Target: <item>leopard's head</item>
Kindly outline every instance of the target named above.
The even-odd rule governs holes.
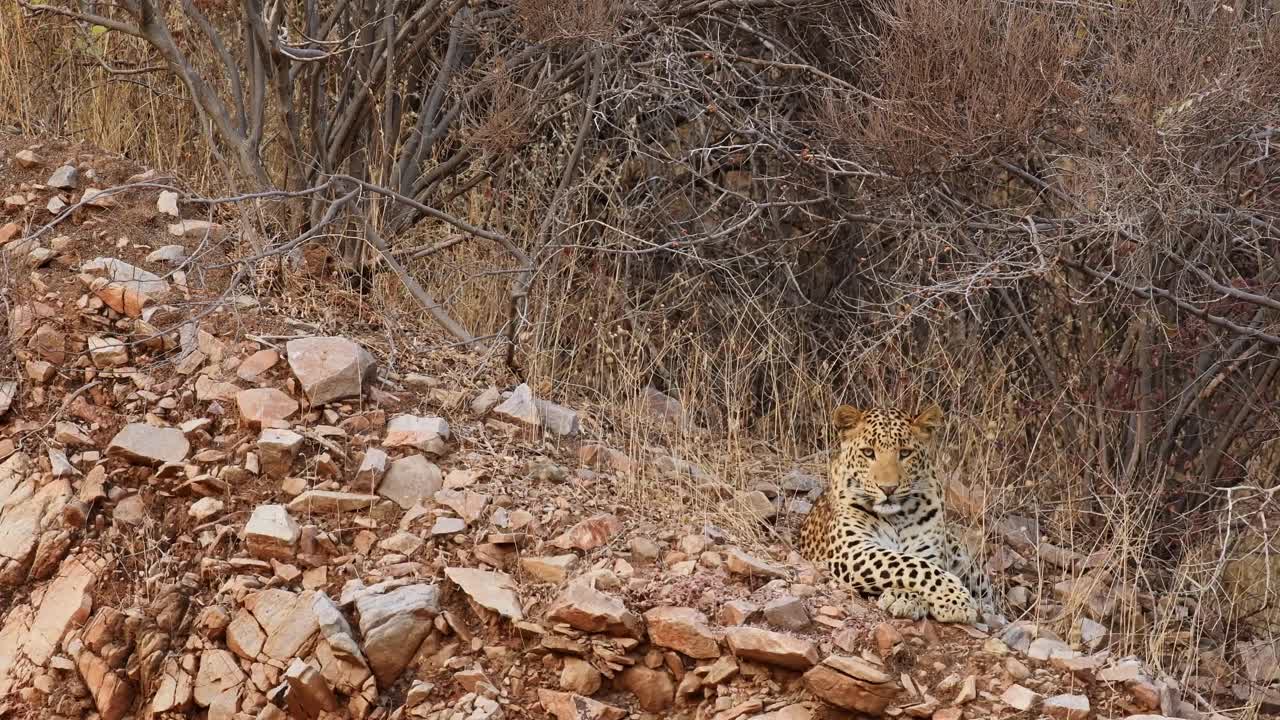
[[[933,435],[943,420],[942,410],[934,404],[913,417],[896,408],[878,408],[862,410],[843,404],[834,411],[833,419],[839,435],[839,446],[832,459],[830,477],[831,489],[839,493],[841,502],[855,505],[881,516],[894,515],[902,510],[902,503],[908,496],[925,490],[920,484],[930,481],[932,466],[929,445]]]

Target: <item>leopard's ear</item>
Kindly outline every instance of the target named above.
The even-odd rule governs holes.
[[[842,430],[850,429],[856,426],[862,420],[864,415],[862,411],[849,405],[841,405],[835,409],[833,416],[833,422],[836,428]]]
[[[942,409],[936,404],[932,404],[916,416],[912,421],[912,428],[918,436],[927,439],[933,435],[937,428],[941,426],[944,417]]]

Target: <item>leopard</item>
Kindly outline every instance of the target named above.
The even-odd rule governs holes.
[[[975,624],[984,612],[996,613],[991,580],[962,542],[944,522],[944,492],[933,459],[931,443],[944,418],[942,408],[934,404],[913,415],[893,406],[859,409],[847,404],[838,406],[831,417],[839,440],[830,462],[828,486],[814,503],[798,531],[798,552],[863,597],[877,597],[876,604],[891,616],[918,620],[930,617],[943,623]]]

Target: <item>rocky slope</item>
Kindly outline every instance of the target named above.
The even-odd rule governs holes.
[[[10,275],[6,302],[8,352],[0,379],[0,717],[415,718],[437,719],[682,717],[730,720],[876,716],[948,719],[998,717],[1215,717],[1208,700],[1223,682],[1197,674],[1198,690],[1109,651],[1109,627],[1126,594],[1077,581],[1058,583],[1059,597],[1039,601],[1039,584],[1018,575],[1037,556],[1088,569],[1090,561],[1045,544],[1031,520],[1004,519],[992,566],[1009,581],[1011,608],[1024,619],[1004,626],[963,627],[892,620],[831,584],[782,545],[764,547],[707,522],[664,524],[670,514],[619,504],[623,483],[691,475],[761,523],[795,521],[821,486],[801,471],[752,488],[734,489],[660,448],[641,454],[586,431],[579,411],[536,395],[529,386],[501,387],[476,379],[463,356],[438,357],[434,372],[393,372],[357,337],[325,334],[227,286],[230,229],[179,214],[192,210],[156,187],[96,196],[94,190],[128,182],[138,169],[83,149],[23,144],[9,137],[0,150],[4,199],[0,244]],[[1092,611],[1063,628],[1053,611],[1083,592]],[[652,421],[679,421],[679,402],[653,393]]]

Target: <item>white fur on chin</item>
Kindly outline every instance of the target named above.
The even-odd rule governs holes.
[[[898,513],[903,509],[899,503],[885,501],[873,505],[872,508],[878,515],[893,515]]]

